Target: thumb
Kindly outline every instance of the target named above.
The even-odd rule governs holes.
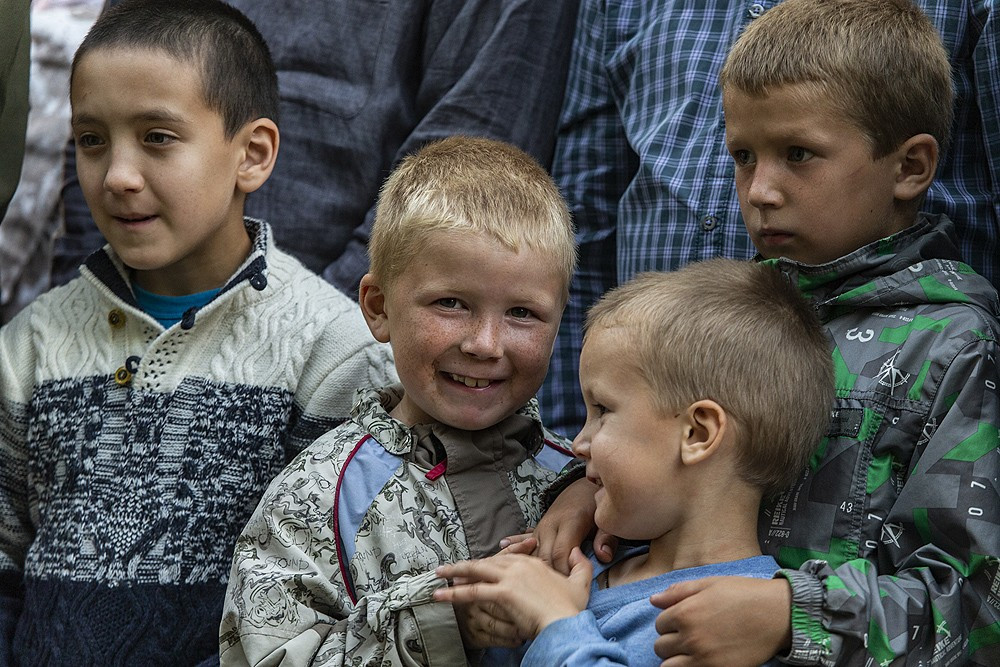
[[[700,579],[681,582],[672,585],[663,591],[652,595],[649,600],[654,606],[662,609],[666,609],[695,594],[700,591],[706,586],[706,579]]]
[[[571,582],[588,590],[593,576],[593,567],[590,560],[584,555],[579,547],[574,547],[569,556],[569,563],[570,567],[569,578]]]

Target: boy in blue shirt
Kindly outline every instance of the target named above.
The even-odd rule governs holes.
[[[653,648],[657,610],[648,597],[674,582],[723,575],[770,578],[779,567],[771,556],[762,556],[755,530],[761,496],[775,494],[793,483],[828,423],[833,392],[832,365],[818,320],[794,287],[770,266],[720,259],[690,265],[673,273],[646,273],[607,293],[589,312],[580,365],[580,385],[589,410],[586,424],[573,443],[574,453],[585,461],[587,478],[597,485],[595,522],[602,531],[649,545],[622,549],[609,566],[600,565],[592,578],[592,565],[576,549],[568,578],[531,555],[510,554],[437,568],[440,576],[474,581],[440,590],[437,598],[461,602],[498,603],[523,638],[532,639],[521,665],[660,665]]]
[[[0,332],[0,664],[192,664],[217,661],[217,626],[235,537],[270,479],[307,443],[348,416],[357,387],[394,378],[389,350],[372,339],[354,303],[274,246],[267,222],[243,218],[244,199],[268,178],[278,153],[276,76],[266,46],[253,24],[237,11],[216,0],[134,1],[124,2],[98,19],[74,58],[71,87],[72,125],[79,151],[78,172],[86,200],[109,245],[89,258],[78,279],[41,297]]]

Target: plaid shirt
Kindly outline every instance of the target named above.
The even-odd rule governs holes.
[[[733,179],[733,163],[726,150],[718,76],[729,47],[745,26],[778,2],[689,2],[665,0],[582,0],[552,173],[568,201],[577,226],[580,260],[546,380],[539,395],[546,425],[570,438],[582,427],[586,412],[579,392],[577,373],[585,312],[606,290],[644,270],[672,270],[691,262],[718,256],[748,258],[755,252],[741,220]],[[927,196],[925,210],[947,213],[957,223],[964,257],[984,276],[999,283],[997,236],[1000,232],[1000,201],[995,193],[1000,185],[1000,21],[989,0],[963,2],[917,0],[943,34],[954,68],[958,104],[951,149],[942,156],[938,177]]]

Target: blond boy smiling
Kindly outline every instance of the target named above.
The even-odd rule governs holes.
[[[236,549],[221,636],[222,664],[359,664],[459,664],[479,660],[475,608],[434,602],[435,567],[445,562],[495,553],[501,538],[534,525],[541,513],[541,495],[571,457],[568,444],[542,429],[533,397],[545,374],[576,258],[569,213],[547,173],[522,151],[495,140],[456,137],[428,145],[402,162],[382,188],[369,247],[371,270],[360,283],[360,305],[373,335],[393,348],[401,384],[364,393],[350,422],[318,439],[275,480],[243,532]]]

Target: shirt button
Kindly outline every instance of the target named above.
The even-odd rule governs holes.
[[[758,18],[765,12],[765,8],[762,4],[758,3],[753,3],[749,8],[749,14],[751,18]]]
[[[126,316],[120,309],[114,308],[108,314],[108,324],[114,329],[118,329],[124,326],[126,322]]]
[[[714,230],[718,223],[716,216],[708,215],[701,218],[700,223],[703,230],[708,231]]]

